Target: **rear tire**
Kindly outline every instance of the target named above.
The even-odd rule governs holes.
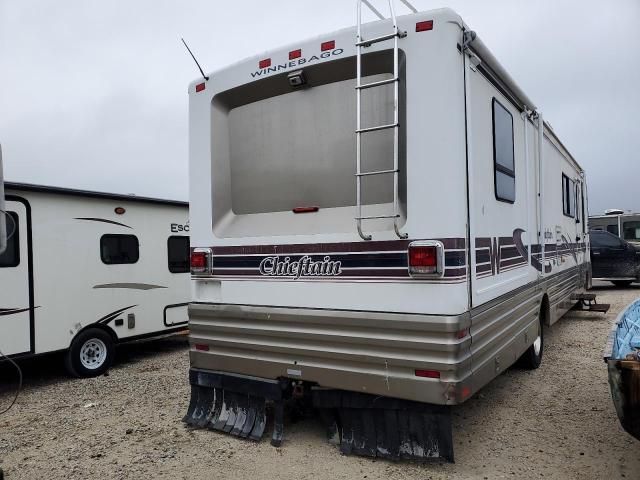
[[[617,281],[612,281],[612,282],[616,287],[621,288],[625,288],[630,286],[633,282],[632,280],[615,280]]]
[[[538,335],[534,342],[520,358],[518,361],[518,365],[524,369],[533,370],[539,368],[542,362],[544,347],[543,322],[543,315],[541,309],[538,319]]]
[[[95,377],[101,375],[107,371],[113,360],[115,349],[113,339],[108,333],[103,330],[95,328],[89,328],[75,337],[66,355],[65,362],[65,366],[67,370],[72,376],[79,377]]]

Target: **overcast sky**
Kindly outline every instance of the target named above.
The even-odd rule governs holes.
[[[179,40],[183,35],[208,72],[262,51],[354,24],[355,0],[292,1],[288,0],[171,0],[0,0],[0,132],[7,180],[178,199],[187,199],[187,85],[198,73]],[[640,0],[446,0],[413,0],[419,11],[448,5],[460,13],[543,112],[560,138],[588,173],[592,214],[613,207],[640,211],[640,130],[638,116],[640,101]],[[382,7],[386,1],[372,0]]]

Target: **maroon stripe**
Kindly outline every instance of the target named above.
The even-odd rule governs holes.
[[[390,241],[349,242],[333,243],[303,244],[267,245],[233,246],[222,246],[212,247],[214,255],[253,255],[257,254],[268,255],[291,254],[295,253],[308,254],[320,254],[329,252],[347,252],[345,253],[358,252],[389,251],[401,251],[407,249],[412,240],[394,240]],[[466,243],[464,238],[443,238],[445,239],[437,239],[442,242],[446,249],[464,249]]]

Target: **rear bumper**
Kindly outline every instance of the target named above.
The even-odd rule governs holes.
[[[315,383],[321,387],[353,391],[436,404],[459,404],[472,394],[470,346],[471,340],[468,334],[458,339],[460,332],[470,327],[469,313],[456,316],[444,316],[392,313],[194,303],[189,306],[190,356],[192,369],[234,374],[269,383],[285,378]],[[416,377],[415,370],[429,370],[439,372],[440,378]]]

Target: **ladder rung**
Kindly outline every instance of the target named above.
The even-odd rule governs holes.
[[[356,43],[356,46],[367,46],[384,41],[389,40],[397,36],[401,36],[399,32],[394,32],[394,33],[372,38],[373,39],[363,40],[361,41]]]
[[[401,216],[398,214],[394,215],[389,215],[371,216],[367,216],[355,217],[356,220],[362,220],[383,219],[398,218]]]
[[[380,175],[385,174],[389,174],[398,172],[400,171],[395,169],[389,169],[391,170],[386,170],[374,171],[361,173],[357,173],[354,175],[360,177],[367,176]]]
[[[356,130],[356,133],[364,133],[376,131],[386,129],[395,128],[399,126],[399,124],[397,123],[392,123],[394,124],[390,124],[372,127]]]
[[[390,78],[392,79],[388,79],[380,81],[370,83],[362,85],[356,86],[356,89],[362,90],[390,84],[395,82],[398,81],[398,78]]]

